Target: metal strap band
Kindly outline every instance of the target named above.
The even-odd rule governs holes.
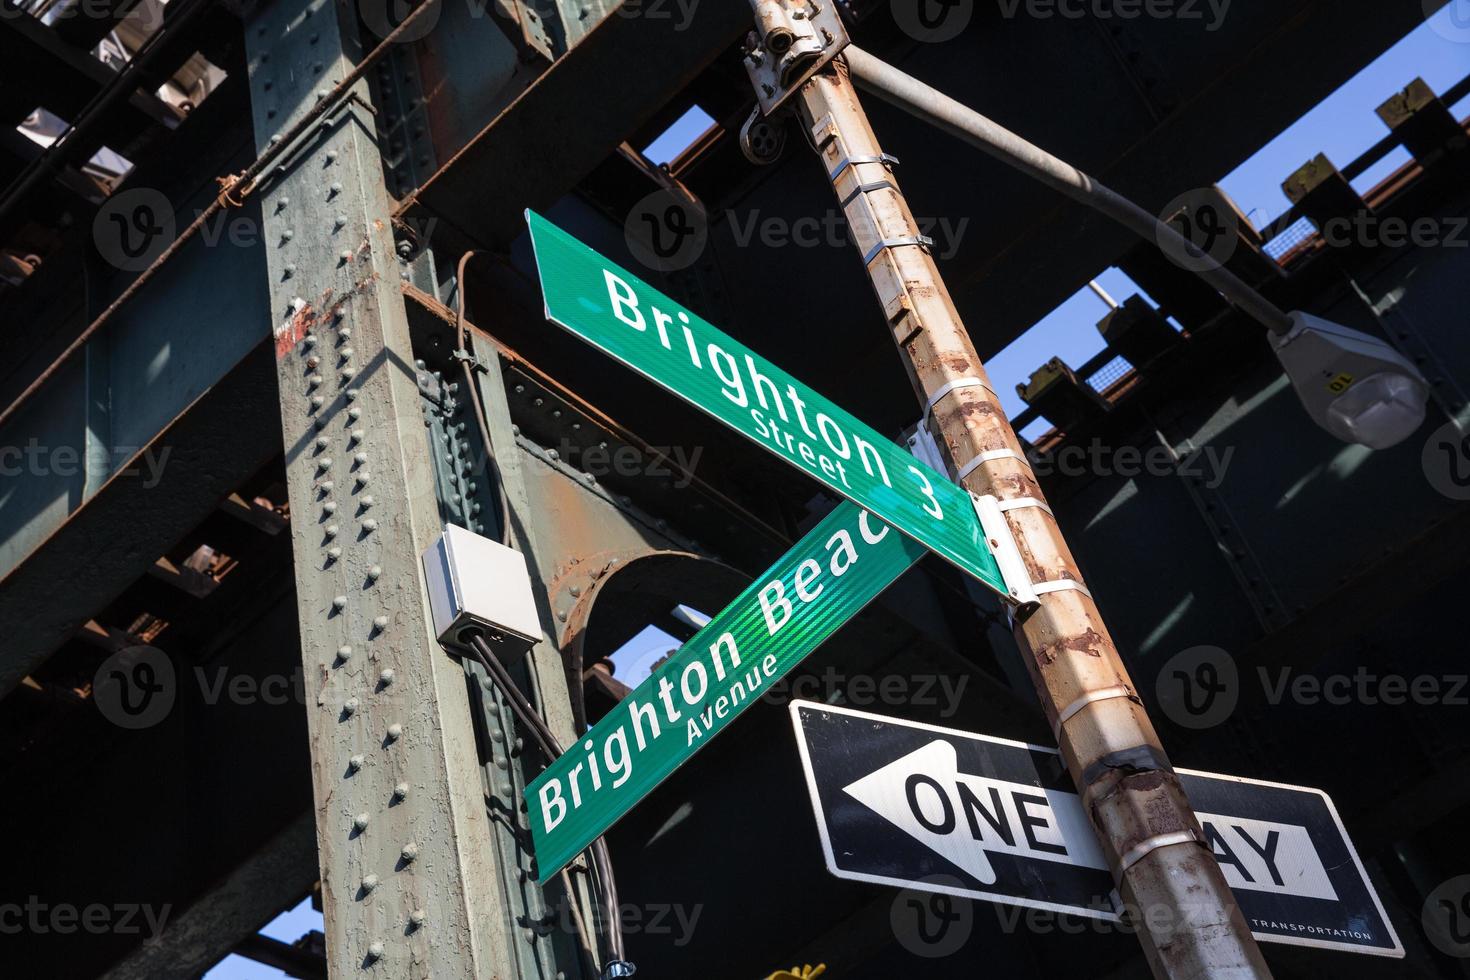
[[[1004,512],[1012,510],[1034,508],[1043,510],[1048,514],[1055,517],[1054,513],[1047,503],[1036,498],[1018,498],[1007,500],[1001,500],[1000,509]]]
[[[917,246],[927,249],[934,244],[934,239],[921,235],[915,236],[904,236],[888,239],[884,239],[876,243],[864,257],[863,261],[865,266],[871,263],[878,254],[886,249],[904,246]]]
[[[1180,831],[1159,835],[1146,839],[1127,851],[1120,859],[1121,870],[1125,872],[1155,850],[1163,847],[1186,843],[1200,844],[1198,838],[1191,831]]]
[[[1023,463],[1029,467],[1031,463],[1025,456],[1010,449],[1002,449],[979,454],[961,467],[957,472],[957,479],[962,481],[977,469],[985,463],[1005,459],[1013,459]],[[1001,510],[1005,509],[1003,504]]]
[[[890,189],[897,193],[899,189],[891,181],[884,180],[860,184],[845,198],[841,202],[841,207],[845,209],[849,205],[859,196],[885,189]]]
[[[1066,722],[1092,704],[1103,701],[1121,698],[1134,698],[1133,692],[1123,686],[1117,686],[1088,693],[1074,701],[1059,713],[1057,720],[1053,727],[1054,735],[1060,743],[1060,733]]]
[[[1076,591],[1092,599],[1092,594],[1084,585],[1074,580],[1059,580],[1057,581],[1038,583],[1033,586],[1033,591],[1039,595],[1067,591]]]
[[[862,164],[881,164],[890,170],[900,162],[896,157],[886,153],[874,156],[845,157],[831,174],[829,179],[835,184],[848,168]]]
[[[938,403],[958,389],[974,387],[982,388],[998,399],[1000,398],[986,382],[978,378],[970,378],[961,378],[947,383],[938,389],[928,400],[925,410],[925,417],[931,416]]]

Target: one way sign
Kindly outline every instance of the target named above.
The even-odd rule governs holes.
[[[1121,913],[1112,877],[1057,750],[798,700],[790,706],[829,870],[842,878],[959,895],[1116,921]],[[1400,957],[1404,951],[1329,798],[1318,790],[1181,770],[1181,780],[1240,907],[1258,940]],[[957,874],[964,888],[930,885],[929,880],[954,880]]]

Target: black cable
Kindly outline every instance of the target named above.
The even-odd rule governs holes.
[[[491,476],[495,484],[501,516],[500,543],[510,546],[511,532],[510,526],[511,510],[508,497],[493,449],[487,418],[481,401],[469,351],[466,345],[465,308],[465,272],[469,259],[481,251],[472,249],[464,253],[458,261],[456,273],[456,356],[460,356],[468,396],[471,402],[476,423],[481,435]]]
[[[483,636],[473,636],[470,641],[475,658],[487,671],[496,685],[501,689],[518,720],[529,732],[549,762],[558,758],[565,752],[556,737],[510,676],[509,672],[492,650]],[[624,963],[625,949],[621,924],[619,899],[614,874],[604,838],[599,836],[590,847],[593,870],[600,886],[604,911],[600,925],[608,943],[608,965]],[[569,895],[567,900],[574,901],[576,897]]]

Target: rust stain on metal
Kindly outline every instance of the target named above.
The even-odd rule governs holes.
[[[1101,634],[1090,628],[1082,633],[1062,638],[1052,643],[1039,645],[1036,652],[1037,660],[1043,665],[1052,664],[1062,652],[1080,653],[1095,658],[1101,658],[1107,641]]]
[[[317,315],[311,303],[301,302],[287,319],[275,328],[274,335],[277,361],[283,358],[311,331],[317,320]]]

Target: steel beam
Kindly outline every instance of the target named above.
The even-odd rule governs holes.
[[[308,687],[308,717],[329,967],[333,976],[462,977],[513,976],[515,965],[507,946],[511,925],[500,889],[463,670],[435,643],[418,558],[439,533],[439,515],[410,339],[381,159],[374,138],[370,86],[364,80],[292,148],[261,195],[292,527],[302,661]],[[319,0],[281,0],[246,24],[255,141],[262,152],[350,71],[357,58],[356,11]]]
[[[315,823],[310,813],[304,813],[233,870],[226,878],[173,919],[168,929],[153,941],[139,944],[133,953],[104,974],[101,980],[141,980],[161,976],[197,976],[210,969],[246,936],[300,900],[316,880]]]
[[[503,249],[524,231],[523,209],[547,207],[577,184],[749,28],[749,16],[735,3],[696,4],[686,26],[678,18],[616,13],[607,17],[462,149],[440,148],[449,162],[399,208],[399,215],[433,217],[462,244],[468,242]],[[496,193],[485,193],[486,174],[495,174]]]

